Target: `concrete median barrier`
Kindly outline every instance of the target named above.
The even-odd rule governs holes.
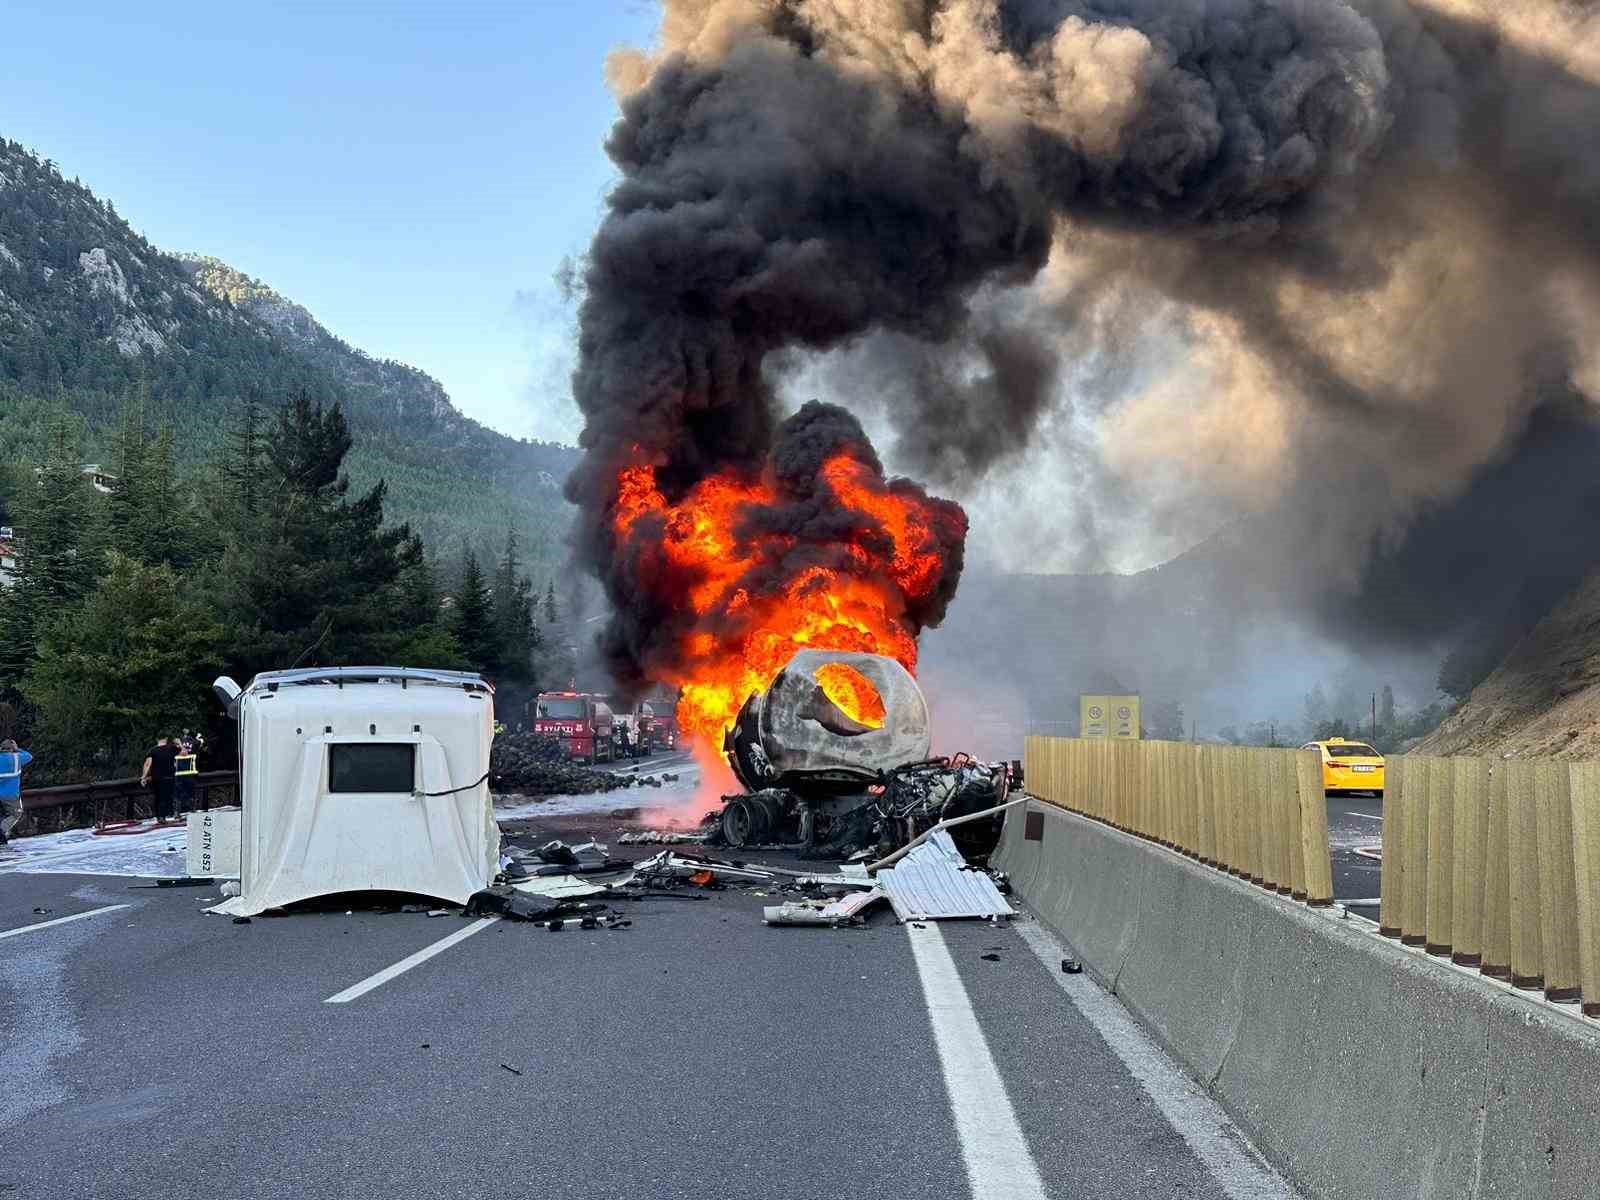
[[[1600,1029],[1481,977],[1419,954],[1320,910],[1308,909],[1106,826],[1039,801],[1009,813],[996,861],[1035,911],[1225,1107],[1266,1154],[1309,1196],[1321,1200],[1494,1197],[1569,1200],[1600,1194]],[[1042,839],[1024,839],[1025,810],[1042,814]]]

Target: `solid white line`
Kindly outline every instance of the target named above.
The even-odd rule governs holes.
[[[129,904],[114,904],[72,915],[0,932],[0,940],[6,939],[24,934],[81,920],[101,914],[128,908]]]
[[[323,1002],[333,1004],[348,1003],[428,960],[447,949],[499,921],[499,916],[484,918],[429,945],[371,976],[328,998]]]
[[[1176,1130],[1232,1200],[1294,1200],[1296,1193],[1253,1149],[1227,1115],[1171,1062],[1119,1003],[1084,974],[1067,975],[1058,968],[1065,949],[1042,926],[1032,923],[1014,927],[1080,1012],[1098,1032],[1148,1094],[1170,1125]]]
[[[938,926],[930,921],[925,927],[907,926],[933,1030],[973,1200],[1046,1200],[1044,1186],[964,986]]]

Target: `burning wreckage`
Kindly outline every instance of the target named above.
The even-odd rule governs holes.
[[[806,650],[797,653],[766,689],[749,697],[725,738],[724,753],[747,794],[724,797],[722,810],[708,814],[699,834],[627,834],[622,843],[697,842],[745,849],[762,844],[843,862],[834,872],[811,872],[669,848],[631,865],[597,843],[512,845],[500,882],[474,897],[467,915],[497,914],[562,928],[576,917],[579,928],[624,928],[630,923],[611,904],[646,899],[704,900],[706,891],[736,887],[781,900],[761,910],[768,925],[836,927],[862,923],[869,909],[886,902],[900,921],[976,918],[1003,920],[1013,916],[1005,876],[982,866],[998,840],[1010,792],[1022,784],[1020,764],[929,757],[931,734],[927,703],[910,672],[895,659],[870,653]]]
[[[886,855],[941,824],[976,816],[949,827],[954,846],[968,859],[982,861],[992,852],[999,836],[1004,814],[979,815],[1004,805],[1011,790],[1022,785],[1020,762],[978,762],[966,756],[930,758],[931,729],[927,702],[911,673],[895,659],[877,654],[804,650],[796,654],[765,690],[749,697],[723,742],[727,760],[747,794],[724,797],[724,808],[708,817],[708,843],[740,848],[762,845],[800,846],[806,856],[846,858],[856,853]]]

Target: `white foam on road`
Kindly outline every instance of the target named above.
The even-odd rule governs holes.
[[[622,768],[614,768],[615,772],[634,771],[641,776],[676,775],[676,780],[657,787],[637,786],[606,792],[538,797],[503,795],[495,796],[494,811],[498,821],[591,814],[601,817],[620,809],[640,810],[643,822],[675,820],[681,829],[693,827],[703,813],[694,801],[701,782],[701,769],[688,754],[676,752],[660,759],[637,760]]]
[[[1069,975],[1060,970],[1061,959],[1068,954],[1064,946],[1037,922],[1017,926],[1017,931],[1083,1016],[1093,1026],[1149,1096],[1163,1116],[1210,1172],[1231,1200],[1295,1200],[1297,1193],[1258,1155],[1221,1107],[1180,1071],[1117,1000],[1082,973]]]
[[[129,904],[115,904],[67,916],[45,921],[0,932],[0,940],[4,940],[79,921],[102,914],[129,908]]]
[[[11,840],[0,855],[0,874],[83,874],[149,878],[168,878],[186,875],[186,829],[180,826],[161,829],[149,824],[142,833],[99,835],[89,828]]]
[[[469,926],[443,938],[325,1000],[328,1004],[342,1004],[350,1002],[423,963],[447,949],[498,922],[502,918],[495,916],[479,919]]]
[[[929,923],[920,928],[910,923],[907,927],[926,1002],[973,1200],[1046,1200],[1045,1188],[962,980],[937,925]]]

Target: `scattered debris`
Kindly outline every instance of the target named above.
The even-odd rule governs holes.
[[[628,831],[617,838],[618,843],[626,845],[637,844],[703,844],[707,838],[707,833],[692,833],[673,830]],[[671,780],[677,777],[663,777]]]
[[[845,894],[864,889],[872,889],[875,885],[873,880],[864,869],[847,864],[839,873],[830,875],[809,875],[800,877],[796,882],[800,886],[809,890],[815,890],[828,894]]]
[[[826,904],[812,900],[793,902],[763,908],[764,923],[771,925],[803,925],[837,927],[861,923],[862,913],[888,897],[881,889],[872,888],[866,891],[858,891]]]
[[[37,906],[32,909],[32,913],[35,915],[47,915],[53,912],[54,910],[48,907]]]
[[[852,893],[833,902],[824,909],[826,913],[844,918],[856,919],[873,906],[888,899],[887,894],[882,889],[874,888],[869,891]]]
[[[211,885],[216,881],[210,877],[187,877],[158,878],[153,883],[130,885],[130,889],[149,888],[168,889],[177,888],[206,887]]]
[[[1001,956],[997,953],[991,953],[984,953],[980,956],[983,961],[996,962],[1001,961]]]
[[[587,842],[570,845],[556,839],[534,849],[510,843],[507,852],[501,856],[502,872],[509,880],[608,872],[628,869],[630,864],[624,859],[610,857],[609,848],[591,839]]]
[[[232,918],[232,923],[236,925],[243,925],[251,923],[251,918],[247,916],[240,916]]]
[[[833,926],[838,922],[824,913],[824,906],[806,902],[792,902],[774,906],[766,906],[762,909],[764,922],[769,925],[781,926],[785,925],[796,926]]]
[[[516,920],[543,922],[556,918],[605,911],[603,907],[568,898],[561,898],[528,893],[508,885],[496,885],[474,894],[462,911],[465,917],[500,916]]]
[[[571,874],[538,877],[510,885],[516,890],[525,894],[545,896],[555,899],[575,900],[604,894],[630,883],[635,874],[631,869],[606,876],[582,876]]]
[[[501,1068],[517,1076],[523,1076],[523,1071],[504,1063],[500,1063]]]
[[[1083,967],[1081,962],[1075,958],[1069,957],[1064,957],[1061,962],[1061,969],[1063,973],[1072,974],[1077,974],[1083,972]]]
[[[758,869],[727,861],[683,855],[668,850],[636,866],[636,877],[642,881],[648,882],[665,879],[691,879],[695,876],[708,873],[717,882],[756,883],[772,883],[779,873],[770,869]]]
[[[895,912],[902,921],[921,919],[934,920],[973,917],[1007,917],[1016,915],[987,874],[968,865],[945,829],[936,829],[924,841],[899,853],[896,865],[878,870],[877,885],[885,891]]]
[[[497,736],[492,748],[490,763],[490,784],[495,794],[504,798],[539,796],[592,794],[640,786],[660,786],[662,781],[652,776],[642,776],[629,772],[599,770],[563,761],[563,753],[559,739],[532,733],[508,733]],[[677,777],[665,777],[671,782]]]

